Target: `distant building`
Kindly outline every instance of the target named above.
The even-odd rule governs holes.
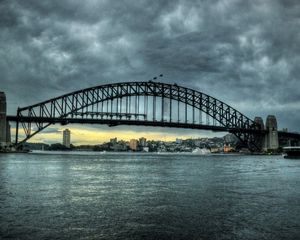
[[[116,152],[121,151],[126,151],[127,149],[126,145],[120,144],[115,144],[110,148],[114,151],[118,151]]]
[[[145,152],[149,152],[149,147],[143,147],[143,151]]]
[[[226,153],[231,152],[235,151],[234,150],[234,148],[229,145],[224,145],[223,151]]]
[[[176,144],[182,144],[183,140],[178,138],[176,138]]]
[[[138,141],[135,139],[131,139],[129,143],[129,147],[131,150],[136,151],[138,147]]]
[[[110,143],[113,145],[117,144],[117,137],[110,139]]]
[[[69,129],[65,129],[63,132],[63,145],[68,148],[70,148],[71,137],[71,133]]]
[[[147,138],[141,137],[139,140],[139,146],[144,147],[146,147],[147,144],[146,139]]]
[[[216,146],[212,147],[210,147],[211,154],[212,153],[219,153],[223,151],[225,149],[221,148],[220,148]]]

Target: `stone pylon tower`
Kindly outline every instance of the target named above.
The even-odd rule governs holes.
[[[7,141],[7,128],[6,123],[7,125],[6,114],[6,96],[4,92],[0,92],[0,146],[5,146]]]
[[[273,115],[269,115],[266,120],[266,127],[267,133],[265,139],[265,149],[269,149],[274,150],[278,149],[279,145],[278,138],[277,121],[275,116]]]

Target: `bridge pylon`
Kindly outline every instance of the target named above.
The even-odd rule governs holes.
[[[278,134],[277,123],[276,117],[273,115],[268,115],[266,121],[266,127],[267,133],[265,136],[265,141],[264,150],[277,150],[279,146]]]
[[[7,138],[7,128],[6,111],[6,96],[4,92],[0,92],[0,146],[6,146]]]

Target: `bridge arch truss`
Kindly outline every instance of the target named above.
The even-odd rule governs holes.
[[[202,92],[174,84],[170,84],[158,82],[149,81],[147,82],[126,82],[102,85],[73,92],[26,107],[18,108],[16,121],[17,125],[16,140],[16,144],[20,145],[50,125],[57,123],[63,124],[74,123],[86,123],[107,124],[111,126],[122,125],[135,125],[177,127],[183,128],[206,129],[216,131],[226,131],[234,133],[241,141],[251,149],[258,148],[254,137],[260,132],[260,127],[252,120],[227,104],[217,99]],[[19,125],[23,128],[25,137],[19,142]]]

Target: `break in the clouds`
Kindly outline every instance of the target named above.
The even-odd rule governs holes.
[[[113,82],[147,80],[160,73],[164,73],[163,81],[190,87],[204,92],[226,102],[252,118],[257,115],[264,117],[269,114],[277,115],[279,126],[299,131],[300,107],[300,67],[300,2],[296,0],[226,0],[188,1],[170,0],[158,1],[64,0],[53,0],[49,1],[31,0],[22,1],[12,0],[0,0],[0,7],[0,88],[6,92],[8,99],[9,114],[14,114],[18,106],[25,106],[78,89]]]

